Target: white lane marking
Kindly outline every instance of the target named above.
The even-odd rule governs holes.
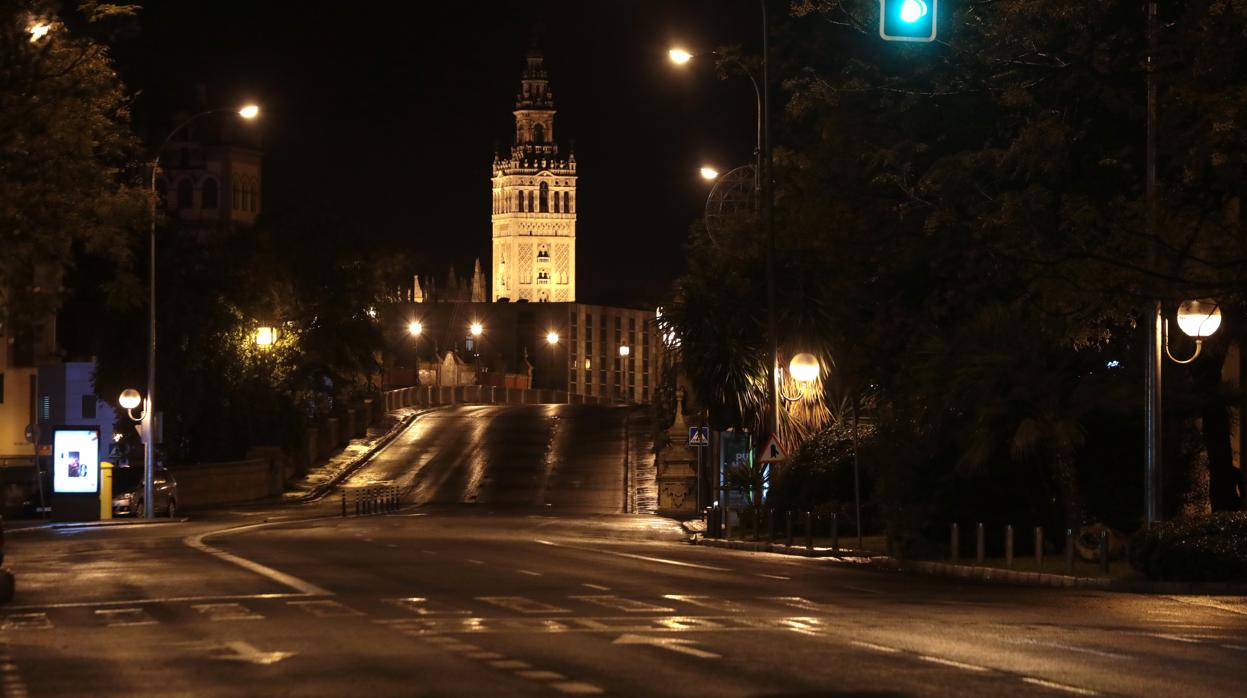
[[[881,590],[864,587],[848,585],[838,585],[843,589],[865,593],[878,594],[886,593]]]
[[[1170,596],[1168,599],[1184,604],[1218,610],[1241,615],[1247,615],[1247,606],[1240,607],[1225,603],[1212,598]]]
[[[532,664],[518,660],[505,659],[501,660],[489,661],[490,666],[500,669],[510,669],[514,670],[527,669],[532,669]]]
[[[543,670],[524,670],[515,672],[517,676],[533,680],[544,681],[565,680],[566,676],[553,671]]]
[[[436,555],[436,552],[429,550],[421,550],[422,553],[428,555]]]
[[[478,565],[482,565],[486,564],[483,561],[474,559],[467,559],[466,561],[471,564]]]
[[[723,572],[731,572],[732,569],[715,566],[681,561],[623,552],[603,550],[585,547],[569,545],[542,540],[534,541],[540,544],[615,556],[669,565]]]
[[[975,672],[990,672],[989,668],[977,665],[965,663],[954,660],[937,657],[929,655],[917,655],[919,659],[929,662]]]
[[[98,617],[104,619],[106,624],[111,627],[122,627],[152,625],[157,624],[156,620],[146,613],[142,608],[134,607],[130,608],[110,609],[96,609],[94,613]]]
[[[297,607],[317,617],[339,617],[360,616],[365,615],[360,611],[346,606],[336,601],[330,600],[303,600],[288,602],[288,605]]]
[[[578,682],[562,682],[549,684],[554,688],[563,693],[569,694],[592,695],[600,694],[604,693],[603,689],[588,683]]]
[[[570,613],[569,609],[561,608],[519,596],[491,596],[487,597],[474,597],[478,600],[525,614],[538,613]]]
[[[100,607],[180,603],[199,601],[203,602],[237,600],[256,600],[290,598],[298,598],[308,596],[301,593],[273,593],[269,594],[233,595],[215,595],[153,598],[130,600],[80,602],[69,602],[53,604],[15,606],[9,607],[6,610],[17,611],[40,609],[88,608]]]
[[[772,579],[778,580],[782,580],[786,581],[791,579],[791,577],[781,575],[777,575],[762,573],[758,573],[757,576]]]
[[[538,577],[543,576],[542,573],[524,569],[518,569],[517,572],[521,574],[532,576],[536,576]]]
[[[1073,694],[1080,695],[1100,695],[1097,691],[1032,677],[1023,677],[1022,681],[1026,683]]]
[[[398,544],[392,543],[383,543],[383,546],[386,547],[391,548],[395,548],[399,547]]]
[[[407,598],[384,599],[383,601],[394,605],[422,616],[437,615],[468,615],[471,611],[447,609],[439,606],[434,608],[430,608],[428,599],[421,597],[405,597]]]
[[[225,530],[198,534],[184,538],[183,543],[197,550],[257,574],[309,596],[329,596],[334,595],[327,590],[288,574],[214,547],[203,542],[205,537],[237,533],[242,531],[287,523],[283,521],[248,525]],[[299,522],[313,521],[317,519],[307,519]]]
[[[737,602],[705,596],[672,594],[665,594],[663,598],[691,604],[697,606],[732,613],[741,613],[746,611],[745,607]]]
[[[584,587],[600,591],[610,591],[610,587],[605,586],[591,583],[581,583]]]
[[[833,605],[816,602],[800,597],[760,597],[762,600],[775,602],[804,610],[817,611],[825,611],[837,608]]]
[[[708,659],[715,658],[721,658],[721,655],[705,650],[701,650],[691,646],[697,642],[689,639],[677,637],[659,637],[647,636],[625,633],[612,642],[612,644],[623,645],[633,645],[638,644],[652,646],[695,657]]]
[[[215,658],[233,661],[237,661],[263,665],[271,665],[290,657],[294,655],[294,652],[264,652],[244,641],[231,641],[224,644],[230,650],[232,654],[218,654]]]
[[[568,598],[585,601],[593,604],[630,613],[674,613],[674,608],[659,606],[636,600],[623,598],[613,595],[572,595]]]
[[[1227,649],[1235,650],[1240,651],[1247,651],[1247,646],[1234,644],[1222,644],[1221,647]]]
[[[49,629],[53,627],[46,613],[40,612],[34,613],[25,613],[13,614],[4,616],[3,623],[0,627],[0,630],[8,630],[13,629],[30,630]]]
[[[212,621],[260,620],[265,617],[237,603],[216,603],[214,604],[193,604],[192,608]]]
[[[1003,640],[1017,644],[1028,644],[1099,656],[1107,658],[1123,660],[1133,660],[1135,657],[1125,654],[1103,650],[1077,646],[1058,642],[1054,642],[1039,640],[1028,638],[1019,638],[1015,639],[1004,637]]]
[[[868,649],[888,653],[898,653],[902,651],[899,649],[887,646],[864,641],[850,641],[850,644]]]
[[[1157,638],[1191,644],[1198,644],[1202,641],[1196,638],[1164,633],[1146,633],[1146,635]]]

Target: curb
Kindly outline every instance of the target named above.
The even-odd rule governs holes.
[[[363,454],[354,461],[350,463],[331,478],[318,485],[306,494],[293,500],[294,503],[304,503],[316,501],[326,496],[344,480],[355,472],[370,460],[420,417],[441,408],[436,406],[413,413],[402,419],[388,432],[380,438]]]
[[[837,558],[850,557],[855,558],[870,557],[873,553],[847,548],[807,548],[803,545],[788,546],[781,543],[725,540],[705,538],[696,535],[691,540],[692,544],[716,548],[780,554],[804,557],[827,558]]]
[[[168,519],[154,519],[150,520],[141,518],[133,519],[116,519],[96,521],[70,522],[54,522],[44,523],[28,526],[21,526],[10,528],[6,526],[5,534],[13,534],[26,531],[103,528],[126,526],[142,526],[187,523],[190,519],[186,517]]]

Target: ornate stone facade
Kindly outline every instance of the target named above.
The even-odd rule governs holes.
[[[493,278],[491,300],[546,302],[575,302],[576,166],[574,153],[563,159],[554,138],[554,106],[541,51],[529,50],[514,113],[516,122],[515,140],[509,155],[495,157],[492,180]]]

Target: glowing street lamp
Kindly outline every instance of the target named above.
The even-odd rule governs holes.
[[[546,336],[546,340],[549,345],[556,345],[559,341],[560,338],[558,333],[555,331],[549,331]]]
[[[693,54],[681,48],[672,48],[668,53],[670,60],[677,65],[683,65],[688,63],[693,58]]]
[[[708,181],[713,181],[719,177],[719,173],[715,168],[708,166],[702,166],[699,171],[702,178]]]
[[[798,395],[793,397],[783,394],[781,386],[780,397],[787,402],[795,402],[806,398],[808,388],[819,376],[821,372],[821,367],[817,358],[813,354],[801,352],[795,355],[789,363],[788,371],[793,380],[798,383],[799,391]]]
[[[50,23],[42,21],[37,21],[28,28],[30,36],[29,41],[32,43],[37,43],[48,35],[53,27]]]
[[[245,119],[250,120],[257,118],[260,112],[260,106],[253,104],[249,104],[242,107],[238,110],[238,115]]]
[[[469,330],[472,337],[479,338],[483,333],[483,325],[479,322],[473,322],[470,326]]]
[[[276,327],[266,326],[262,326],[257,328],[254,339],[256,345],[262,348],[270,348],[275,344],[278,333]]]
[[[418,321],[413,321],[409,323],[407,328],[410,335],[414,337],[417,337],[421,335],[423,330],[422,323]]]

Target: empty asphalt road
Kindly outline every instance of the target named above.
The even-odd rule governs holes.
[[[897,696],[1242,695],[1247,677],[1247,602],[1235,597],[1172,597],[988,586],[868,571],[848,563],[689,547],[679,526],[660,518],[619,513],[623,437],[616,412],[582,413],[567,407],[460,408],[423,419],[354,478],[401,482],[408,504],[394,515],[341,518],[329,504],[246,508],[197,517],[186,523],[14,532],[9,539],[9,563],[18,576],[19,596],[0,612],[0,685],[5,696]],[[604,452],[576,458],[567,435],[599,433]]]

